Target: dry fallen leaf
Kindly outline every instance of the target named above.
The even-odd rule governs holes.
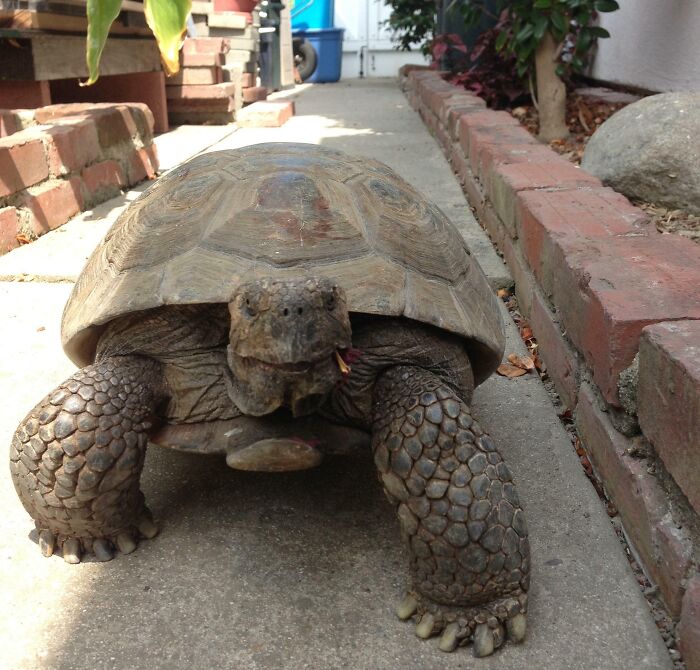
[[[523,325],[521,332],[521,336],[523,340],[528,340],[533,338],[534,336],[532,329],[527,325]]]
[[[527,374],[527,370],[516,366],[509,363],[503,363],[497,368],[496,372],[500,375],[510,378],[515,378]]]
[[[507,360],[513,365],[522,369],[527,370],[531,370],[535,368],[535,364],[532,358],[528,356],[524,356],[522,357],[514,353],[507,355]]]

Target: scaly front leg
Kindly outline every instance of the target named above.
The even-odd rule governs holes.
[[[409,550],[412,586],[397,612],[403,620],[417,614],[416,635],[425,638],[442,632],[439,648],[449,652],[471,640],[475,656],[489,656],[505,639],[504,625],[512,641],[519,642],[524,638],[529,576],[529,546],[524,515],[509,470],[492,442],[472,418],[468,408],[447,385],[425,369],[400,366],[383,373],[376,385],[373,432],[374,459],[389,499],[396,505],[402,533]]]
[[[16,490],[25,508],[35,521],[39,534],[40,549],[47,557],[60,547],[67,562],[79,563],[84,552],[92,552],[99,561],[112,559],[114,544],[125,554],[135,550],[138,533],[152,538],[157,532],[138,485],[155,406],[163,396],[160,365],[151,359],[135,356],[109,358],[80,370],[39,403],[18,427],[11,445],[11,471]]]

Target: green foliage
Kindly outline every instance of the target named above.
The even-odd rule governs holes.
[[[157,40],[165,70],[169,75],[179,70],[179,60],[178,53],[185,30],[186,19],[191,9],[191,0],[144,0],[144,9],[147,21]],[[87,0],[86,12],[88,20],[88,29],[86,49],[86,60],[90,77],[83,85],[93,84],[99,78],[99,63],[111,25],[120,13],[122,0]]]
[[[608,31],[592,24],[598,12],[610,12],[619,9],[618,0],[499,0],[499,5],[509,16],[509,28],[500,34],[496,43],[497,51],[516,57],[517,76],[524,77],[532,72],[535,52],[542,37],[549,31],[560,47],[557,74],[562,78],[574,72],[580,72],[585,68],[587,55],[596,38],[610,37]],[[475,24],[486,11],[485,0],[454,0],[450,7],[460,11],[467,25]]]
[[[387,4],[393,9],[386,25],[393,31],[393,37],[397,44],[397,49],[409,51],[416,43],[421,44],[421,50],[425,53],[429,53],[429,44],[432,40],[436,31],[436,0],[387,0]]]
[[[97,81],[99,74],[99,63],[111,24],[119,14],[122,0],[88,0],[86,10],[88,22],[86,53],[86,59],[89,75],[89,79],[81,85],[90,85]]]

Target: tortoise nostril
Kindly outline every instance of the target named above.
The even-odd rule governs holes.
[[[303,311],[303,308],[301,307],[300,306],[297,310],[298,315],[302,315]]]
[[[284,316],[288,316],[289,312],[288,308],[284,308],[283,310],[283,314]]]

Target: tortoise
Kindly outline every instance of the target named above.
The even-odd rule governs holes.
[[[338,444],[371,444],[379,478],[396,511],[410,559],[411,584],[396,613],[403,619],[415,618],[418,637],[440,634],[439,648],[449,651],[472,641],[475,656],[489,655],[509,637],[518,643],[525,635],[530,550],[523,511],[509,470],[492,441],[470,413],[472,390],[495,370],[504,352],[504,331],[496,297],[463,240],[446,216],[383,163],[308,144],[271,143],[199,155],[159,179],[122,213],[82,270],[62,316],[62,343],[67,355],[82,368],[41,401],[17,428],[11,447],[11,470],[18,495],[35,522],[43,555],[59,552],[72,564],[91,554],[100,561],[135,550],[139,537],[152,538],[158,532],[138,486],[147,442],[203,453],[223,453],[230,467],[274,471],[311,467]]]

